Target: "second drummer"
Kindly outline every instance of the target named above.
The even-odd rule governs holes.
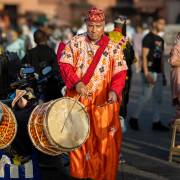
[[[25,90],[21,90],[17,89],[16,91],[16,95],[12,103],[13,112],[14,112],[18,125],[18,129],[17,134],[11,146],[13,152],[17,155],[21,156],[21,161],[27,160],[32,154],[33,148],[33,146],[29,137],[27,129],[27,126],[30,114],[37,104],[37,101],[31,90],[27,91]],[[22,158],[23,156],[23,160]]]

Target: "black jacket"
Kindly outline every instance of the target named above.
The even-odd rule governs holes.
[[[44,66],[44,64],[50,66],[52,66],[54,72],[56,72],[58,71],[58,67],[56,57],[56,55],[53,49],[46,45],[37,45],[36,47],[29,50],[27,52],[25,56],[22,60],[22,63],[25,64],[29,64],[35,68],[36,73],[40,74],[41,72],[42,66]]]

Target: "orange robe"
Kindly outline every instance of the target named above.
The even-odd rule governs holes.
[[[106,104],[108,97],[109,90],[115,91],[121,98],[121,93],[125,83],[125,81],[127,66],[123,58],[123,53],[119,45],[116,45],[112,42],[110,40],[102,55],[96,67],[90,80],[87,84],[88,89],[93,95],[89,98],[81,97],[80,102],[86,106],[90,119],[90,134],[85,144],[82,145],[79,149],[75,150],[70,153],[70,170],[71,176],[78,178],[90,178],[96,180],[115,180],[118,164],[120,149],[122,140],[120,122],[118,114],[119,114],[119,102],[111,104]],[[59,65],[61,73],[67,87],[67,96],[72,97],[77,97],[77,94],[74,88],[74,86],[77,82],[82,80],[90,65],[93,61],[93,57],[97,50],[103,43],[103,38],[96,44],[92,44],[85,34],[81,35],[75,36],[66,46],[59,61]],[[100,105],[105,105],[101,107],[97,107]]]

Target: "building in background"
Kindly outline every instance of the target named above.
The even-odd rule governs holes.
[[[92,5],[102,9],[106,11],[106,13],[108,20],[112,20],[111,16],[115,17],[118,14],[122,14],[127,15],[134,18],[134,15],[138,15],[142,18],[144,18],[158,14],[165,16],[167,19],[168,23],[173,23],[180,22],[180,14],[179,10],[180,6],[180,0],[0,0],[0,11],[4,11],[8,12],[13,23],[15,23],[16,19],[19,14],[39,14],[47,16],[49,18],[55,17],[61,24],[67,24],[65,23],[80,25],[87,10]]]
[[[180,6],[180,0],[117,0],[117,5],[112,8],[112,11],[114,15],[118,14],[119,13],[124,14],[130,16],[139,15],[142,17],[140,18],[145,18],[149,16],[153,16],[158,15],[164,16],[167,20],[167,22],[171,24],[180,23],[180,10],[179,12]]]
[[[85,13],[90,6],[96,6],[104,10],[108,9],[109,7],[117,5],[116,4],[116,0],[0,0],[0,10],[2,9],[7,12],[8,12],[12,19],[14,23],[16,18],[18,14],[32,14],[34,13],[39,14],[43,14],[47,16],[49,18],[55,17],[59,19],[62,23],[71,23],[76,24],[80,23],[81,16],[82,17],[83,17]]]

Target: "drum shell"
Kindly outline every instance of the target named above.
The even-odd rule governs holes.
[[[40,105],[36,106],[34,110],[32,112],[29,119],[28,126],[28,132],[31,140],[34,146],[40,151],[46,154],[54,156],[58,155],[62,153],[62,151],[50,142],[46,135],[45,129],[43,125],[44,123],[42,122],[46,119],[45,117],[47,108],[48,108],[51,102],[50,102]]]
[[[11,144],[15,137],[17,133],[17,122],[14,114],[10,108],[6,105],[0,102],[0,106],[2,110],[2,118],[0,124],[0,149],[3,149],[7,147]]]

